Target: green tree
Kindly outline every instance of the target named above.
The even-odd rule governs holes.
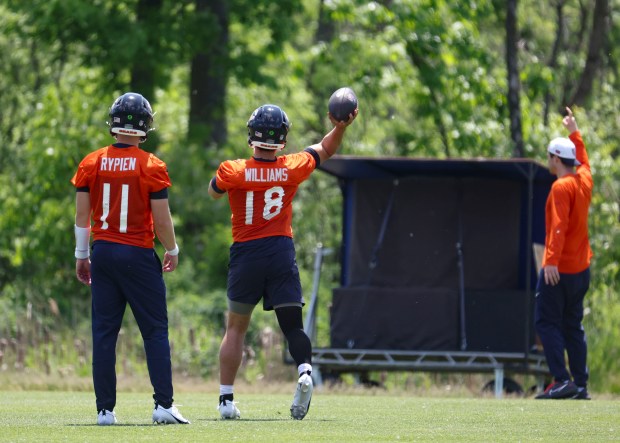
[[[246,121],[253,109],[267,101],[283,106],[293,123],[286,149],[292,153],[318,141],[328,128],[326,101],[337,87],[352,86],[360,100],[361,115],[349,132],[340,153],[365,156],[452,157],[511,157],[513,153],[507,92],[505,3],[492,0],[470,2],[439,0],[337,0],[258,1],[138,0],[84,2],[79,0],[7,0],[0,5],[0,205],[0,333],[13,337],[33,318],[38,334],[69,327],[88,337],[88,290],[73,278],[73,190],[69,182],[80,159],[88,152],[111,142],[105,122],[112,98],[131,88],[152,96],[157,130],[145,145],[168,163],[172,180],[171,205],[182,253],[180,270],[168,276],[173,330],[181,369],[208,376],[214,361],[199,350],[216,348],[222,324],[230,228],[227,203],[208,201],[205,188],[221,159],[248,157]],[[591,214],[591,238],[595,254],[586,328],[590,336],[591,367],[595,386],[620,388],[620,359],[612,350],[618,334],[618,261],[620,188],[618,97],[617,42],[620,32],[610,13],[619,7],[618,0],[560,0],[551,3],[521,0],[516,13],[523,155],[542,160],[547,140],[562,133],[558,111],[576,95],[583,97],[575,111],[592,157],[596,185]],[[294,227],[303,283],[309,296],[316,243],[335,250],[323,266],[320,340],[327,341],[329,290],[339,284],[340,191],[336,180],[318,172],[298,191]]]

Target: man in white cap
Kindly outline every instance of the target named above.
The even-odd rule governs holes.
[[[593,186],[593,181],[586,149],[571,110],[566,108],[567,114],[563,119],[563,124],[570,133],[569,138],[554,138],[547,147],[549,171],[558,177],[551,188],[546,204],[546,229],[545,252],[536,290],[535,317],[536,330],[543,345],[548,366],[554,380],[536,399],[590,399],[587,389],[588,374],[586,338],[582,324],[583,314],[583,301],[590,282],[590,260],[592,256],[588,235],[588,215]],[[565,351],[568,355],[570,374],[566,367]]]

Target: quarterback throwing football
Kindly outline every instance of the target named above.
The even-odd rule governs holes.
[[[312,353],[311,342],[303,329],[302,313],[303,299],[293,240],[292,221],[292,203],[299,185],[309,177],[316,167],[334,155],[341,143],[346,129],[356,118],[358,110],[354,110],[346,121],[337,121],[332,114],[328,114],[333,127],[319,142],[298,153],[276,156],[277,152],[285,147],[290,124],[286,113],[277,105],[265,104],[254,111],[248,121],[248,142],[254,153],[250,159],[223,161],[209,185],[209,194],[216,199],[227,194],[232,214],[233,243],[231,247],[227,289],[228,301],[227,327],[220,349],[220,396],[218,409],[222,418],[229,419],[240,418],[240,413],[233,401],[233,384],[242,359],[244,341],[254,307],[262,300],[264,310],[274,310],[280,327],[287,341],[290,352],[298,368],[299,378],[291,409],[292,418],[302,420],[308,412],[313,388],[311,359]]]

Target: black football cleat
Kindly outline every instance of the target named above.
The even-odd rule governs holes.
[[[535,397],[535,399],[567,399],[575,397],[578,393],[578,388],[575,383],[569,380],[557,382],[550,384],[544,392]]]

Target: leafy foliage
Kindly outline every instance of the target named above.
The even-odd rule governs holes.
[[[145,1],[7,0],[0,7],[0,200],[3,209],[0,215],[0,336],[15,337],[33,320],[32,332],[76,330],[78,335],[89,336],[88,291],[73,277],[73,190],[69,182],[80,159],[88,152],[111,142],[105,123],[109,106],[117,93],[136,87],[151,94],[157,132],[144,146],[167,162],[173,183],[170,201],[182,255],[179,269],[166,277],[169,290],[170,319],[177,370],[209,377],[216,371],[217,349],[223,326],[228,249],[231,239],[227,202],[209,200],[206,188],[220,160],[248,157],[246,122],[253,109],[268,101],[283,106],[293,123],[287,148],[292,153],[321,140],[328,127],[326,100],[337,87],[352,86],[360,100],[360,116],[348,132],[340,153],[372,156],[445,157],[509,157],[512,151],[506,101],[507,84],[504,51],[504,3],[495,1],[399,0],[369,2],[357,0],[229,1],[229,57],[221,71],[226,77],[227,142],[212,151],[184,140],[189,128],[190,60],[199,50],[212,47],[220,30],[212,15],[198,10],[196,0],[162,0],[145,9]],[[619,340],[620,240],[619,80],[616,63],[620,49],[609,44],[587,106],[574,110],[592,159],[596,185],[590,217],[591,239],[595,253],[585,326],[589,335],[591,371],[594,385],[620,391],[620,380],[608,376],[620,372],[615,343]],[[545,142],[562,132],[559,112],[573,93],[584,66],[592,20],[588,12],[593,1],[564,0],[560,22],[556,3],[519,1],[521,103],[526,156],[543,160]],[[294,227],[303,286],[310,297],[316,246],[320,243],[333,250],[325,259],[320,285],[319,344],[327,345],[330,290],[339,284],[340,193],[337,181],[319,172],[300,188],[295,205]],[[249,345],[258,347],[263,330],[278,328],[272,315],[258,315],[249,336]],[[124,331],[136,350],[140,347],[134,321],[125,321]],[[612,19],[608,41],[616,41],[620,31]],[[613,12],[620,6],[617,0],[609,1]]]

